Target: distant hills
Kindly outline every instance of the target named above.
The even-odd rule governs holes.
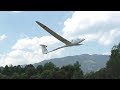
[[[82,69],[84,73],[89,73],[91,71],[96,71],[104,67],[105,67],[106,63],[109,59],[109,55],[98,55],[96,54],[92,55],[86,54],[80,54],[82,55],[69,56],[61,58],[56,58],[48,60],[41,61],[43,62],[32,64],[36,67],[39,65],[43,65],[48,62],[50,62],[54,63],[57,67],[61,67],[65,65],[72,64],[74,64],[77,60],[80,64],[81,65],[81,69]]]

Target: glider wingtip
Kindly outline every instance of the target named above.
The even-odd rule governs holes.
[[[37,23],[38,23],[38,21],[34,21]]]

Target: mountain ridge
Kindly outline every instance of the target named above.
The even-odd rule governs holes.
[[[80,55],[68,56],[59,58],[49,59],[48,60],[44,60],[38,63],[34,63],[33,66],[37,67],[39,65],[43,65],[48,62],[50,62],[54,63],[57,67],[61,67],[66,65],[73,64],[77,61],[80,63],[81,67],[81,69],[82,69],[84,73],[88,73],[92,71],[96,71],[104,67],[105,67],[106,63],[109,59],[109,55],[105,55],[95,54],[91,55],[87,54],[82,54]]]

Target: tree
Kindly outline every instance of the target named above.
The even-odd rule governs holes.
[[[10,78],[6,75],[4,75],[0,73],[0,79],[8,79]]]
[[[51,62],[47,62],[49,63],[44,64],[43,70],[53,70],[57,67]]]
[[[19,74],[15,72],[14,74],[13,72],[13,76],[12,74],[11,79],[20,79],[20,75]]]
[[[112,51],[111,49],[111,54],[110,59],[107,63],[107,65],[106,63],[107,67],[106,65],[107,73],[110,73],[108,74],[110,78],[114,78],[115,79],[119,77],[120,75],[120,43],[117,45],[113,46]]]
[[[83,79],[83,72],[80,67],[81,66],[77,60],[76,63],[74,65],[74,72],[72,78],[75,79]]]
[[[24,69],[25,69],[25,73],[27,77],[28,78],[29,78],[35,74],[36,74],[36,70],[34,66],[31,64],[30,65],[26,65]]]
[[[43,66],[42,65],[38,65],[36,69],[37,71],[37,73],[42,73],[43,71]]]
[[[60,68],[65,72],[65,79],[71,79],[73,75],[74,71],[74,66],[72,65],[67,65]]]
[[[40,76],[41,79],[53,79],[53,71],[49,70],[46,70],[42,72]]]
[[[58,70],[53,72],[53,79],[65,79],[65,71],[60,69]]]
[[[11,74],[10,70],[9,69],[8,65],[6,65],[3,70],[2,73],[2,74],[10,76]]]
[[[91,71],[90,73],[86,73],[84,76],[84,79],[95,79],[95,72]]]

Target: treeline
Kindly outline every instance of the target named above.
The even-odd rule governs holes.
[[[85,79],[120,79],[120,42],[118,45],[114,45],[111,51],[111,53],[109,61],[106,63],[106,67],[101,69],[100,70],[96,72],[92,72],[85,75],[84,76]]]
[[[98,71],[94,72],[86,73],[88,74],[83,74],[83,72],[80,67],[81,66],[78,61],[72,65],[67,65],[60,68],[53,64],[54,63],[49,62],[43,65],[40,65],[35,68],[32,64],[28,65],[27,64],[24,68],[19,65],[18,66],[14,66],[10,65],[11,66],[6,65],[5,67],[1,67],[0,70],[0,79],[120,79],[120,43],[117,45],[113,46],[112,50],[111,51],[110,60],[106,63],[106,67],[103,68]]]
[[[80,66],[79,62],[76,62],[74,65],[70,65],[64,66],[60,68],[55,66],[53,63],[49,62],[45,64],[43,65],[44,66],[40,65],[35,68],[32,64],[28,65],[26,65],[23,69],[20,65],[16,66],[11,66],[13,65],[9,66],[7,64],[5,67],[0,69],[0,79],[82,79],[83,77],[83,72],[80,68]]]

